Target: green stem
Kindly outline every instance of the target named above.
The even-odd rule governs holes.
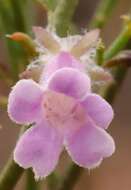
[[[0,176],[0,189],[3,190],[10,190],[14,188],[17,183],[17,182],[23,173],[24,170],[15,163],[12,159],[12,157],[11,157],[5,167]]]
[[[76,181],[80,178],[82,171],[83,173],[83,168],[80,167],[75,164],[72,164],[69,168],[69,169],[66,174],[66,175],[63,180],[61,186],[57,189],[60,190],[68,190],[66,189],[70,190],[73,189],[73,188],[76,183]]]
[[[112,70],[112,73],[114,77],[115,81],[115,82],[108,87],[104,93],[104,97],[108,102],[112,103],[115,97],[115,96],[119,89],[122,84],[123,81],[127,72],[127,68],[123,67],[124,66],[120,66]],[[122,32],[121,32],[117,38],[113,43],[108,49],[106,52],[104,57],[105,61],[110,59],[118,53],[118,52],[126,47],[131,37],[131,35],[128,27],[125,27]]]
[[[121,50],[125,48],[128,43],[128,42],[131,37],[131,36],[128,26],[124,28],[122,32],[121,32],[117,38],[111,45],[106,52],[104,58],[106,60],[110,59],[114,56]]]
[[[27,4],[25,0],[22,1],[22,2],[19,0],[6,0],[8,1],[1,0],[0,11],[1,32],[2,30],[4,34],[9,34],[10,34],[18,30],[18,31],[22,31],[26,32],[27,30],[27,25],[25,19],[24,20],[25,14],[25,4]],[[12,78],[14,78],[14,80],[18,79],[19,67],[20,69],[21,65],[26,65],[27,63],[27,58],[21,47],[15,42],[11,42],[10,40],[6,39],[5,40],[6,44],[8,48],[9,60],[9,62],[11,66]],[[22,7],[21,5],[22,3]],[[27,7],[26,8],[27,10]]]
[[[102,41],[100,39],[96,48],[96,62],[98,65],[102,65],[104,60],[104,55],[105,47]]]
[[[3,36],[8,33],[12,33],[14,29],[12,28],[14,27],[13,24],[13,16],[11,11],[10,10],[10,6],[5,3],[8,3],[2,0],[1,2],[0,9],[0,30],[4,33]],[[9,62],[11,65],[11,72],[13,73],[12,75],[15,79],[18,72],[18,65],[16,60],[16,56],[18,51],[14,51],[16,50],[16,46],[11,43],[6,39],[4,37],[6,44],[6,45],[8,48],[9,58]]]
[[[98,6],[98,7],[93,18],[91,23],[90,26],[94,28],[102,28],[105,24],[109,18],[118,1],[119,0],[102,0]]]
[[[28,169],[26,172],[26,190],[39,190],[40,185],[38,181],[37,183],[34,178],[34,175],[31,169]]]
[[[61,36],[65,36],[69,32],[71,23],[71,20],[73,16],[75,9],[78,3],[78,0],[61,0],[58,5],[57,8],[56,8],[54,13],[51,13],[50,17],[49,15],[49,24],[55,28],[57,33]]]
[[[16,30],[23,32],[27,32],[27,28],[26,24],[25,17],[24,13],[25,5],[27,2],[25,1],[21,3],[21,0],[11,0],[12,9],[14,16],[14,23],[16,27]]]
[[[112,103],[121,86],[125,77],[127,73],[127,71],[128,69],[122,66],[118,66],[120,67],[114,69],[112,73],[113,73],[114,78],[115,82],[108,87],[105,91],[103,97],[110,103]]]
[[[12,158],[12,155],[11,157],[8,161],[1,173],[0,176],[0,190],[10,190],[14,188],[16,186],[17,182],[22,175],[24,171],[24,169],[20,167],[16,164]],[[31,126],[23,126],[20,131],[19,137],[20,136],[22,135],[20,134],[24,134],[22,133],[30,127]]]
[[[6,96],[1,96],[0,94],[0,107],[3,108],[7,108],[7,103],[8,101]]]
[[[54,171],[50,176],[47,177],[47,180],[48,190],[53,190],[51,189],[56,190],[60,181],[59,175],[58,177],[57,175]]]

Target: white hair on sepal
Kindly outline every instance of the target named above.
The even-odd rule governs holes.
[[[61,38],[57,35],[53,29],[52,30],[49,28],[44,29],[40,27],[34,27],[33,29],[36,37],[35,41],[37,45],[37,51],[39,52],[40,56],[43,55],[50,57],[47,55],[50,55],[52,57],[62,51],[66,51],[70,53],[78,59],[78,60],[83,61],[87,59],[89,57],[94,57],[96,49],[95,48],[96,42],[99,36],[99,30],[96,29],[88,32],[85,29],[84,31],[84,35],[76,34],[78,35],[68,35],[67,37],[63,37]],[[44,38],[45,36],[45,40]]]
[[[85,67],[87,64],[87,68],[89,64],[94,64],[96,55],[96,49],[97,48],[93,47],[88,50],[79,58],[82,63],[84,63]]]
[[[99,66],[94,64],[92,65],[93,64],[89,64],[88,67],[87,72],[91,79],[91,84],[93,93],[94,92],[98,92],[102,90],[100,89],[103,89],[109,85],[114,82],[114,80],[112,74],[111,75],[110,71],[106,70]]]
[[[49,53],[49,50],[44,46],[36,39],[34,39],[34,43],[36,44],[36,48],[35,46],[37,52],[39,52],[39,56],[45,54],[45,55]]]
[[[70,51],[75,44],[81,39],[81,36],[80,35],[76,35],[72,36],[69,35],[69,36],[61,38],[59,38],[59,39],[61,46],[61,50],[64,51],[69,51],[70,53]]]
[[[39,52],[39,56],[36,59],[32,60],[31,64],[27,67],[26,71],[32,71],[32,69],[34,74],[34,72],[35,68],[38,72],[41,68],[44,69],[46,63],[48,63],[58,54],[62,51],[66,51],[73,55],[74,52],[74,58],[77,51],[80,56],[76,57],[76,59],[80,61],[84,66],[92,81],[104,81],[105,79],[106,78],[102,79],[100,77],[106,75],[104,70],[95,64],[96,50],[96,44],[99,37],[99,30],[96,29],[88,32],[84,29],[84,35],[69,35],[66,37],[61,38],[56,34],[54,30],[50,30],[50,28],[43,29],[42,27],[34,27],[33,29],[36,37],[35,42],[37,46],[37,51]],[[46,39],[44,39],[43,41],[44,35]],[[56,46],[56,50],[54,50],[55,48]],[[89,45],[88,43],[89,40]]]
[[[76,58],[80,58],[82,55],[86,54],[89,49],[95,46],[96,46],[96,44],[99,38],[99,33],[100,33],[99,29],[96,29],[92,30],[88,32],[85,33],[85,35],[82,35],[80,40],[73,46],[70,52],[72,52],[70,53],[76,57]]]
[[[102,91],[108,86],[109,86],[109,84],[103,81],[92,81],[91,86],[92,92],[99,94],[101,94]]]

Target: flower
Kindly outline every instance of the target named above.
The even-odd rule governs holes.
[[[18,141],[14,151],[14,160],[22,167],[26,169],[32,167],[35,174],[35,178],[37,179],[48,176],[55,168],[58,162],[61,153],[64,147],[75,163],[82,167],[88,168],[90,169],[99,166],[103,159],[112,155],[115,149],[114,141],[110,135],[106,131],[113,118],[113,111],[111,106],[101,97],[91,91],[91,81],[79,59],[75,57],[72,53],[68,51],[60,50],[57,43],[53,48],[59,52],[53,51],[54,55],[47,62],[41,75],[39,84],[31,79],[23,79],[17,82],[13,88],[9,96],[8,107],[8,112],[11,119],[16,123],[25,125],[32,124],[32,126],[22,135]],[[51,43],[49,43],[48,48],[52,50]],[[77,51],[74,48],[73,52],[79,52],[76,45]]]

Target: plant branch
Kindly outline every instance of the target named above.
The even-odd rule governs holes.
[[[0,190],[10,190],[14,188],[17,183],[17,182],[22,175],[24,171],[24,169],[18,166],[14,161],[12,157],[12,156],[10,157],[8,161],[1,173],[0,176]],[[22,133],[30,127],[31,126],[23,126],[20,131],[19,137],[20,136],[22,135],[20,134],[24,134]]]
[[[59,190],[68,190],[66,189],[70,190],[73,189],[73,188],[76,183],[76,182],[80,177],[84,169],[80,167],[75,164],[71,164],[71,165],[68,170],[65,177],[64,177],[60,186],[58,189]]]
[[[23,173],[24,170],[20,167],[13,161],[12,157],[11,157],[5,167],[0,176],[0,189],[3,190],[10,190],[14,188],[17,183],[17,182]]]
[[[35,181],[34,176],[34,175],[31,169],[28,169],[26,172],[26,190],[39,190],[40,184],[40,183]]]
[[[14,18],[14,23],[16,27],[16,30],[23,32],[27,32],[27,28],[24,14],[24,10],[23,10],[25,7],[25,3],[27,2],[22,2],[21,4],[21,0],[11,0],[12,12],[13,10]]]
[[[119,51],[125,48],[129,41],[130,38],[131,40],[131,35],[130,31],[128,27],[125,27],[116,39],[111,45],[105,53],[104,59],[107,60],[111,59],[112,57],[116,55]]]
[[[116,39],[111,45],[106,52],[104,58],[105,61],[110,59],[116,55],[120,50],[124,49],[128,45],[130,40],[131,40],[131,24],[129,19],[129,23],[127,23],[122,31]],[[127,72],[128,68],[125,67],[121,65],[116,68],[115,67],[112,71],[113,77],[114,75],[115,82],[109,86],[106,90],[104,94],[104,98],[109,102],[112,103],[118,90],[122,84],[123,81]]]
[[[94,28],[102,28],[105,24],[109,18],[118,1],[119,0],[102,0],[98,6],[96,10],[95,14],[91,22],[90,26]]]
[[[2,108],[6,108],[7,106],[7,104],[8,100],[6,96],[4,96],[0,95],[0,107]]]
[[[25,2],[24,4],[22,0],[22,4],[23,10],[20,6],[20,0],[6,0],[8,1],[1,0],[0,11],[0,28],[3,33],[3,35],[12,33],[17,30],[22,31],[27,31],[27,26],[24,18],[25,14],[24,15],[25,7]],[[12,77],[14,80],[18,79],[18,75],[19,69],[23,66],[27,64],[27,58],[23,50],[17,43],[9,41],[5,37],[4,40],[8,49],[9,60],[7,61],[10,63],[11,67]]]
[[[47,180],[48,190],[53,190],[51,189],[56,190],[59,184],[60,180],[60,176],[55,172],[52,173],[52,174],[47,177]]]
[[[78,0],[61,0],[56,8],[54,13],[52,13],[49,17],[49,24],[56,29],[56,32],[61,36],[66,36],[70,29],[71,21],[72,18],[76,7],[78,3]]]

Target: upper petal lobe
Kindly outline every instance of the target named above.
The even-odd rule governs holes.
[[[50,90],[54,90],[54,91],[62,93],[68,96],[70,96],[77,99],[82,99],[89,91],[90,93],[91,87],[90,80],[88,76],[84,73],[79,71],[79,70],[71,68],[62,68],[64,69],[60,69],[53,74],[49,79],[48,83],[48,87]]]
[[[44,74],[43,72],[43,77],[44,79],[48,79],[51,75],[59,69],[67,67],[70,68],[75,68],[79,70],[84,70],[84,68],[80,62],[72,56],[71,55],[70,53],[66,52],[61,52],[57,55],[52,59],[51,59],[47,65],[45,65]]]

